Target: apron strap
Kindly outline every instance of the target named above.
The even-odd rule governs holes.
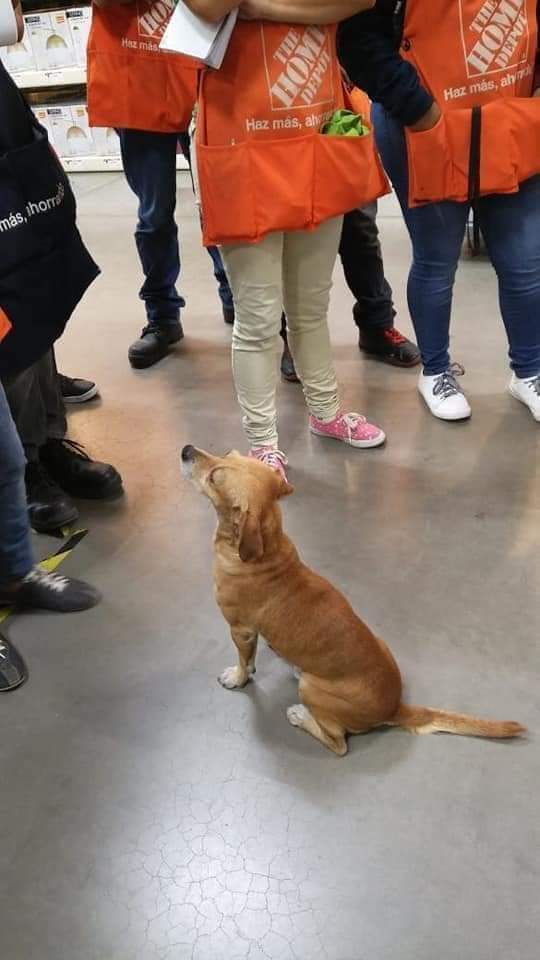
[[[471,114],[471,135],[470,142],[468,198],[472,206],[473,221],[472,231],[468,231],[469,246],[473,255],[479,254],[481,247],[481,241],[477,201],[480,195],[481,140],[482,128],[482,106],[473,106]]]

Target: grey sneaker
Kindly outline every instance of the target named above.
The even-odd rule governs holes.
[[[0,633],[0,693],[15,689],[25,682],[28,676],[27,669],[23,659],[15,647]]]
[[[101,599],[99,592],[89,585],[81,581],[61,576],[55,573],[48,573],[35,566],[24,578],[14,582],[8,587],[0,587],[0,606],[13,606],[19,609],[39,609],[65,613],[83,611],[94,607]]]

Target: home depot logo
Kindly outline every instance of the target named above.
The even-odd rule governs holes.
[[[266,29],[262,24],[261,30],[265,63],[271,106],[273,110],[288,110],[301,107],[309,108],[326,103],[332,103],[334,99],[332,59],[330,35],[327,29],[314,26],[289,29],[275,49],[275,28]]]
[[[162,38],[176,4],[176,0],[155,0],[155,2],[146,2],[146,0],[137,0],[137,12],[138,32],[140,37],[146,40],[152,39],[159,42]]]
[[[486,0],[472,21],[467,27],[467,15],[471,5],[469,0],[460,0],[461,18],[468,78],[477,77],[514,67],[527,60],[529,43],[528,5],[531,0]]]

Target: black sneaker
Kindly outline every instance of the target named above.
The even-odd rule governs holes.
[[[181,341],[184,336],[182,325],[178,322],[173,324],[148,324],[142,331],[140,338],[131,345],[128,352],[129,362],[134,369],[144,369],[153,365],[167,355],[171,346]]]
[[[66,439],[62,440],[50,439],[40,450],[40,460],[50,477],[64,490],[72,496],[87,499],[114,499],[123,493],[122,480],[120,474],[112,465],[93,461],[79,443]]]
[[[13,583],[8,587],[0,588],[0,606],[13,606],[18,609],[40,609],[58,612],[78,612],[92,608],[100,601],[101,595],[97,590],[84,582],[43,571],[36,566],[23,578]]]
[[[76,521],[79,515],[77,508],[63,490],[53,480],[41,462],[31,462],[26,465],[25,477],[26,493],[30,523],[34,530],[39,533],[56,532],[62,528]]]
[[[376,328],[368,332],[360,329],[359,342],[359,349],[373,357],[391,365],[401,367],[415,367],[421,362],[420,352],[416,344],[406,338],[394,327],[388,328]]]
[[[80,404],[91,400],[98,396],[98,389],[96,383],[80,378],[71,378],[64,375],[59,375],[60,387],[63,399],[66,404]]]
[[[234,306],[231,307],[223,306],[222,311],[223,309],[223,318],[225,323],[229,325],[234,325],[235,317],[235,311]]]
[[[25,682],[28,676],[27,669],[23,659],[14,646],[0,633],[0,692],[5,692],[15,689]]]

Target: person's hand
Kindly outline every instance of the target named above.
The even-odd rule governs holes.
[[[24,22],[21,4],[21,0],[12,0],[12,3],[15,15],[16,22],[17,28],[17,40],[19,41],[23,38],[24,32]]]
[[[260,3],[259,0],[246,0],[239,6],[239,18],[245,20],[259,20],[264,18],[262,11],[263,4]]]
[[[432,129],[438,122],[441,117],[441,111],[437,103],[435,101],[426,113],[414,124],[408,128],[413,132],[423,132]]]

